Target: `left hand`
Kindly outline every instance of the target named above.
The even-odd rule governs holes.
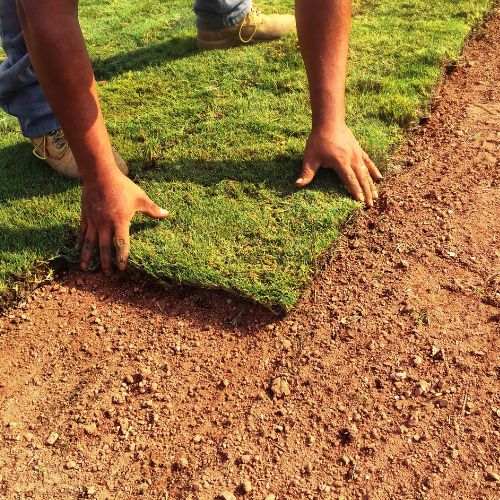
[[[310,183],[321,166],[334,170],[342,182],[349,190],[356,200],[365,203],[367,207],[372,207],[378,196],[373,180],[382,180],[382,175],[365,151],[361,147],[350,129],[344,124],[331,130],[319,129],[313,129],[309,137],[305,150],[302,171],[296,183],[297,187],[304,187]]]

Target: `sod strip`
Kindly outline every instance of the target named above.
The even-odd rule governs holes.
[[[294,187],[310,125],[306,80],[295,35],[278,42],[209,53],[197,52],[191,1],[81,0],[81,20],[96,72],[104,112],[114,144],[129,162],[134,179],[160,204],[172,212],[168,219],[157,223],[139,217],[133,227],[132,262],[157,278],[231,290],[270,306],[288,310],[294,305],[313,274],[319,258],[332,246],[343,223],[359,208],[330,172],[322,172],[310,188],[298,191]],[[492,6],[492,0],[423,1],[368,0],[355,2],[348,86],[348,120],[361,143],[383,170],[406,128],[425,113],[444,64],[456,61],[470,28],[480,22]],[[31,275],[40,265],[59,255],[77,229],[80,188],[77,183],[60,178],[32,156],[30,146],[20,137],[15,120],[2,114],[0,124],[0,294],[7,292],[15,277]],[[290,12],[291,1],[275,0],[267,3],[267,12]]]

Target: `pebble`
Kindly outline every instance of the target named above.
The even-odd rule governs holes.
[[[202,487],[201,483],[197,482],[194,482],[192,485],[192,487],[193,491],[198,492],[198,493],[202,491],[203,487]]]
[[[448,405],[448,401],[446,399],[442,398],[438,398],[436,402],[437,405],[441,408],[446,408]]]
[[[407,378],[407,374],[405,371],[401,371],[399,372],[395,372],[390,375],[391,380],[395,381],[396,380],[404,380]]]
[[[270,494],[266,496],[265,499],[266,500],[276,500],[276,496],[274,494]]]
[[[290,396],[291,392],[288,383],[286,379],[280,377],[276,377],[278,378],[274,379],[271,385],[271,390],[275,397],[280,398],[282,398],[286,396]]]
[[[423,362],[423,358],[417,355],[413,357],[413,362],[414,366],[418,366],[422,364]]]
[[[55,444],[59,437],[59,434],[56,432],[52,432],[47,438],[45,442],[47,445],[51,446]]]
[[[492,482],[499,482],[500,480],[500,475],[497,473],[491,470],[487,470],[489,471],[486,471],[486,480]]]
[[[73,460],[66,461],[65,468],[69,470],[78,468],[77,467],[77,463]]]
[[[188,457],[182,457],[178,460],[177,464],[179,468],[184,469],[188,467],[189,462],[187,458]]]
[[[97,432],[97,427],[95,423],[90,423],[92,424],[84,425],[83,428],[84,430],[87,435],[95,435]]]
[[[251,483],[250,480],[246,479],[242,481],[241,486],[242,491],[246,494],[251,492],[253,488]]]
[[[236,498],[234,494],[228,491],[225,491],[220,494],[220,498],[223,500],[236,500]]]

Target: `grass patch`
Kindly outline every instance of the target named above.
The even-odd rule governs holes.
[[[358,207],[329,172],[323,172],[309,189],[298,191],[293,187],[310,126],[305,74],[294,35],[275,43],[208,53],[198,53],[195,43],[194,18],[188,1],[81,0],[81,21],[95,68],[104,111],[113,143],[128,160],[134,177],[156,202],[168,208],[173,216],[159,223],[139,219],[133,228],[132,262],[154,276],[236,291],[265,304],[289,309],[296,303],[305,284],[311,279],[318,259],[338,237],[339,229]],[[347,102],[349,122],[365,148],[382,168],[388,165],[391,153],[402,138],[403,130],[426,112],[432,91],[440,76],[443,64],[456,60],[471,26],[478,23],[491,8],[493,0],[407,0],[362,0],[355,2]],[[15,120],[2,114],[0,126],[0,296],[12,285],[12,278],[25,275],[59,254],[70,233],[74,234],[79,211],[79,184],[58,177],[32,156],[29,145],[20,137]],[[291,1],[271,0],[268,10],[291,11]]]

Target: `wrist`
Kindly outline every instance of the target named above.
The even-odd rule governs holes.
[[[328,118],[330,119],[314,120],[313,118],[312,125],[312,133],[317,133],[323,135],[330,135],[340,130],[344,130],[347,126],[345,120],[346,119],[336,118],[338,119]]]
[[[110,163],[100,164],[95,164],[86,168],[80,169],[81,180],[85,184],[89,184],[104,187],[112,184],[123,175],[123,174],[118,167],[115,161]]]

